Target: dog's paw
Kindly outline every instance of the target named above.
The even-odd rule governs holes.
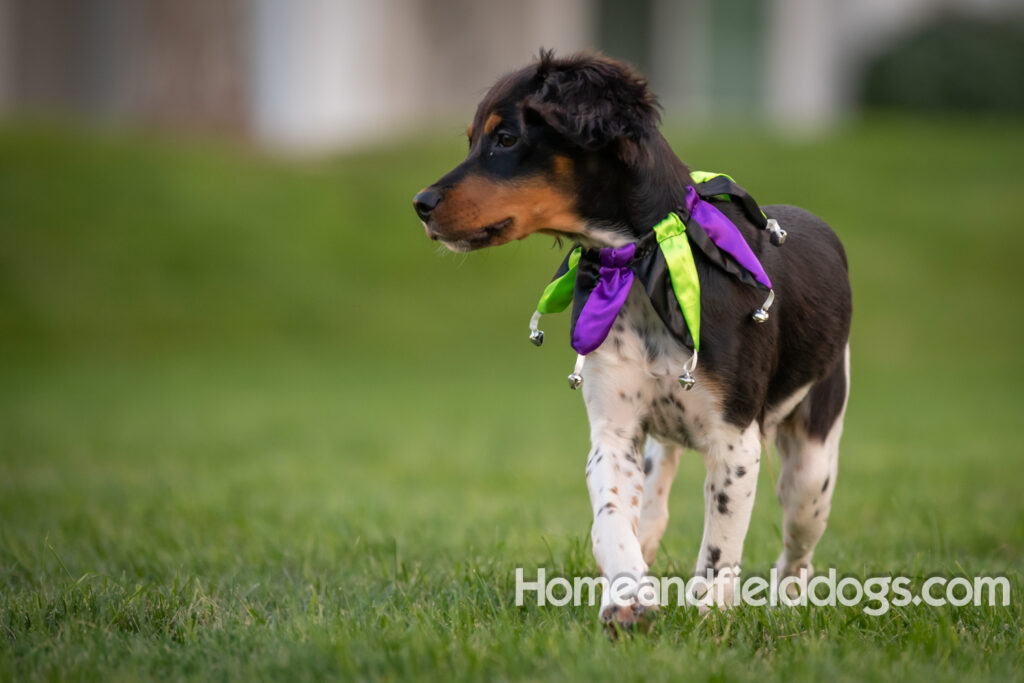
[[[620,605],[610,604],[603,607],[600,614],[600,618],[608,634],[612,639],[616,639],[620,633],[648,633],[659,612],[657,605],[645,605],[635,601],[630,604]]]
[[[776,585],[772,588],[777,591],[785,582],[784,591],[785,595],[791,600],[797,600],[806,592],[809,581],[814,575],[813,565],[806,563],[786,564],[784,556],[780,556],[774,567]]]
[[[735,594],[737,587],[737,579],[736,574],[727,573],[717,575],[709,584],[705,584],[703,592],[699,587],[695,590],[694,599],[698,608],[698,613],[702,616],[706,615],[711,609],[726,610],[732,608],[735,603]]]

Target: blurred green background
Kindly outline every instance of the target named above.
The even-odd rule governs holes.
[[[589,507],[582,475],[588,434],[582,402],[564,381],[573,359],[563,318],[546,320],[549,344],[538,350],[526,341],[527,317],[562,253],[543,237],[465,256],[442,253],[425,236],[409,205],[413,194],[459,161],[465,148],[460,126],[322,160],[280,160],[228,143],[27,124],[0,128],[0,672],[4,677],[163,678],[451,675],[460,678],[583,676],[632,665],[654,679],[696,672],[730,678],[887,674],[939,678],[1019,675],[1024,514],[1020,387],[1024,384],[1020,199],[1024,194],[1024,125],[1013,119],[872,116],[811,142],[788,141],[760,132],[667,126],[672,146],[693,167],[730,172],[762,203],[797,203],[825,217],[847,245],[854,288],[853,385],[833,514],[816,561],[853,574],[1008,574],[1017,590],[1010,608],[913,609],[873,621],[850,609],[779,615],[759,609],[701,622],[690,611],[669,611],[657,637],[610,649],[596,626],[596,609],[514,609],[511,578],[517,565],[589,574]],[[700,538],[702,462],[692,453],[682,464],[672,502],[672,519],[655,572],[689,575]],[[745,552],[747,572],[764,572],[778,552],[780,515],[770,487],[778,462],[768,458]]]

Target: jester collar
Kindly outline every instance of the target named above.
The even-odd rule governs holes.
[[[564,311],[572,302],[571,345],[578,354],[576,369],[569,377],[571,388],[578,388],[582,383],[581,371],[585,357],[604,342],[635,280],[642,285],[659,317],[677,340],[694,352],[679,379],[687,390],[695,384],[691,372],[695,369],[700,342],[700,285],[692,250],[694,244],[716,265],[746,284],[769,292],[766,301],[752,316],[756,322],[765,322],[774,297],[771,281],[739,230],[715,205],[730,202],[737,204],[755,225],[769,232],[773,244],[781,245],[787,236],[774,219],[768,219],[750,196],[727,175],[693,172],[695,185],[687,186],[685,205],[670,213],[639,240],[619,247],[597,248],[574,247],[566,257],[542,295],[531,323],[531,339],[538,347],[543,341],[543,332],[537,328],[541,314]]]

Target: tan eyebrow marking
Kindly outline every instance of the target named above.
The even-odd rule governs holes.
[[[493,133],[502,120],[500,116],[493,112],[487,119],[485,123],[485,134],[489,135]]]
[[[474,124],[470,123],[466,131],[467,137],[472,140],[473,134],[473,125]]]
[[[570,180],[572,176],[572,161],[567,156],[561,155],[555,155],[553,158],[553,168],[556,176],[564,180]]]

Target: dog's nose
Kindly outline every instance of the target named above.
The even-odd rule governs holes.
[[[439,192],[431,189],[427,189],[420,192],[414,197],[413,204],[416,212],[420,219],[424,221],[428,220],[431,213],[438,205],[441,200],[441,196]]]

